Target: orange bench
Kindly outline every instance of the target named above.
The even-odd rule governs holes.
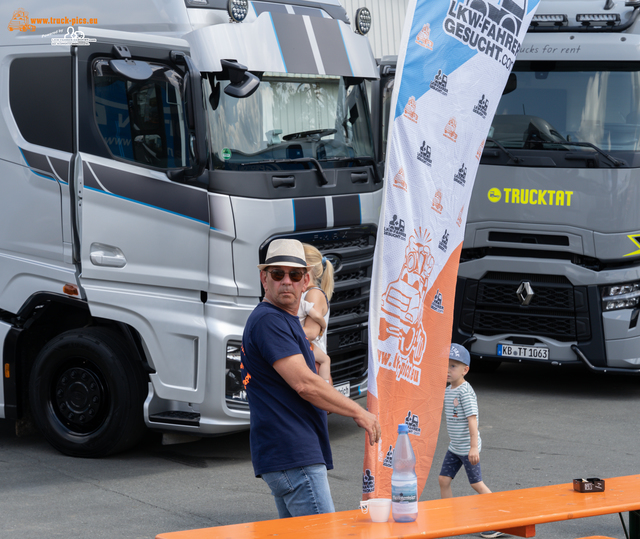
[[[386,523],[373,523],[360,510],[346,511],[336,513],[248,523],[158,534],[156,539],[257,539],[275,536],[279,539],[298,539],[303,535],[305,539],[347,538],[352,539],[382,539],[401,538],[428,539],[476,533],[491,529],[523,537],[534,537],[536,524],[625,512],[630,512],[630,539],[640,539],[640,475],[605,479],[605,492],[589,493],[574,492],[572,483],[470,496],[420,502],[418,518],[414,523],[396,523],[391,519]]]

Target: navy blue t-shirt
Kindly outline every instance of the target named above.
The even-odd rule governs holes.
[[[327,414],[299,396],[278,373],[272,366],[277,360],[302,353],[309,368],[316,373],[315,358],[298,318],[267,302],[261,302],[250,315],[244,330],[242,352],[242,373],[250,408],[250,442],[252,459],[255,475],[315,464],[325,464],[328,469],[332,469],[333,465],[327,425]]]

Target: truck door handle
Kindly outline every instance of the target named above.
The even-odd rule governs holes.
[[[351,179],[352,183],[362,183],[367,182],[369,177],[368,172],[352,172],[351,175]]]
[[[119,248],[112,246],[99,243],[92,243],[90,247],[90,259],[92,263],[97,266],[103,266],[121,268],[125,266],[127,262],[123,253]]]
[[[275,188],[282,187],[295,187],[295,176],[272,176],[272,183]]]

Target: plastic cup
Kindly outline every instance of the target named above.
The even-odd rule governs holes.
[[[369,514],[372,522],[387,522],[390,516],[391,504],[391,499],[385,498],[371,498],[373,499],[365,500],[360,502],[361,511],[365,514]]]

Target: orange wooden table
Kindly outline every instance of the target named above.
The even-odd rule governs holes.
[[[631,513],[640,510],[640,475],[605,479],[605,491],[596,493],[579,493],[574,491],[572,483],[493,493],[419,502],[419,517],[414,523],[395,523],[391,517],[388,523],[373,523],[359,509],[328,514],[256,522],[159,534],[156,539],[256,539],[260,538],[295,539],[322,539],[333,538],[366,539],[413,538],[428,539],[482,532],[488,530],[500,530],[510,534],[525,537],[534,537],[536,524],[574,519],[630,511],[631,528],[631,539],[640,539],[639,513]]]

